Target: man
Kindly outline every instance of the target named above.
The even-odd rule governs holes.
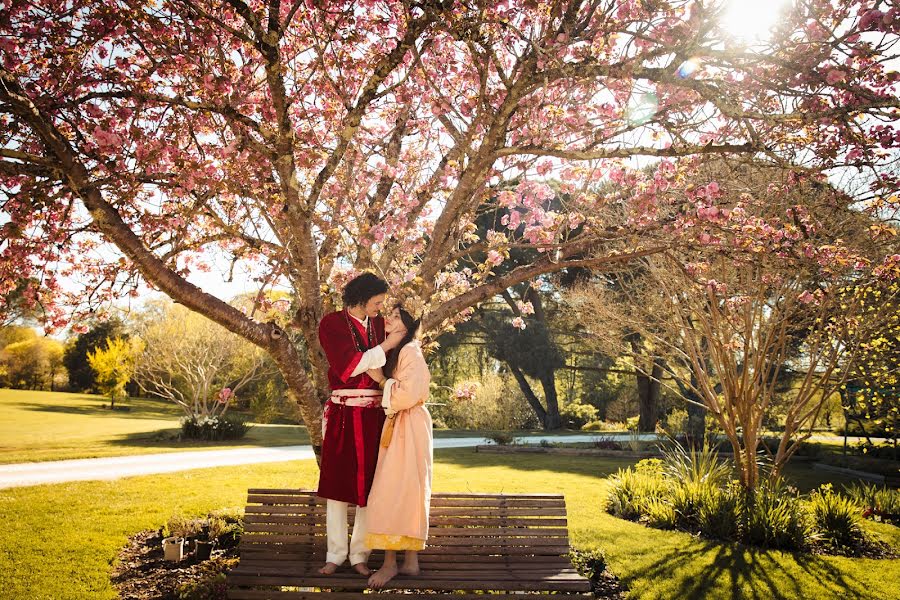
[[[318,496],[326,498],[327,555],[325,564],[318,572],[330,576],[348,558],[356,571],[367,577],[371,572],[367,565],[369,551],[365,544],[365,509],[377,462],[380,438],[385,416],[381,405],[382,393],[378,383],[367,374],[367,370],[382,367],[385,363],[385,353],[398,345],[402,338],[402,332],[385,337],[384,319],[379,314],[388,290],[388,283],[371,273],[365,273],[348,282],[342,294],[343,310],[325,315],[319,326],[319,339],[329,363],[328,379],[332,392],[324,411],[322,452]],[[352,537],[348,549],[347,536],[347,511],[350,503],[357,506]]]

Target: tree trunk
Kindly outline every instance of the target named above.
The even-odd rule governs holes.
[[[691,402],[687,402],[688,421],[685,434],[686,434],[687,442],[690,447],[701,447],[705,443],[706,421],[707,409],[702,404],[702,399],[697,395],[696,390],[698,385],[695,374],[691,372],[691,387],[686,392],[687,397]]]
[[[554,370],[548,368],[548,372],[543,375],[540,380],[544,391],[546,403],[546,409],[543,427],[546,431],[561,429],[561,419],[559,409]]]
[[[274,340],[269,350],[287,385],[289,398],[296,402],[303,422],[307,427],[310,441],[318,462],[321,456],[323,403],[329,398],[327,390],[317,389],[309,375],[308,370],[294,344],[284,333],[280,338]],[[325,371],[321,371],[321,367],[312,366],[311,370],[321,372],[314,376],[316,380],[323,379]],[[310,350],[309,355],[314,355],[316,351]]]
[[[547,417],[547,412],[542,405],[540,401],[535,394],[521,370],[512,365],[509,365],[511,370],[528,402],[538,418],[543,427],[546,429]]]
[[[662,373],[662,366],[659,358],[654,357],[650,376],[637,372],[637,387],[639,403],[639,412],[638,432],[654,432],[659,418],[660,380]]]

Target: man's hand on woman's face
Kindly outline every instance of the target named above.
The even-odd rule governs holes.
[[[400,342],[405,334],[405,331],[401,329],[402,330],[389,333],[388,334],[385,340],[381,345],[384,351],[388,351],[394,349]]]

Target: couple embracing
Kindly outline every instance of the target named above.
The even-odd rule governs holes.
[[[319,573],[330,576],[348,559],[355,570],[368,578],[369,587],[380,588],[398,574],[419,575],[418,552],[424,548],[428,533],[432,472],[432,420],[424,405],[428,395],[430,375],[416,336],[420,323],[400,306],[394,307],[381,316],[388,290],[387,283],[372,273],[365,273],[348,282],[342,294],[343,309],[324,316],[319,327],[319,339],[329,363],[328,379],[332,392],[324,410],[322,452],[318,496],[326,499],[327,557]],[[373,574],[366,564],[372,549],[385,549],[384,565]],[[347,508],[352,504],[357,506],[352,536],[348,547]],[[406,551],[403,565],[397,566],[397,551]]]

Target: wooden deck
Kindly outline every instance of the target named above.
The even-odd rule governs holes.
[[[590,582],[575,571],[567,555],[569,550],[565,502],[561,495],[529,495],[433,494],[428,545],[420,554],[421,575],[416,577],[398,575],[391,583],[391,590],[378,593],[381,600],[409,599],[410,591],[417,590],[434,594],[453,594],[454,599],[485,599],[484,592],[493,592],[492,597],[530,599],[550,591],[572,598],[590,598]],[[283,599],[338,600],[362,597],[367,581],[346,565],[330,578],[316,573],[325,561],[325,501],[316,497],[314,491],[282,489],[250,489],[245,516],[245,530],[240,545],[240,564],[227,577],[229,598],[238,600]],[[375,551],[368,565],[376,569],[382,563],[382,552]]]

